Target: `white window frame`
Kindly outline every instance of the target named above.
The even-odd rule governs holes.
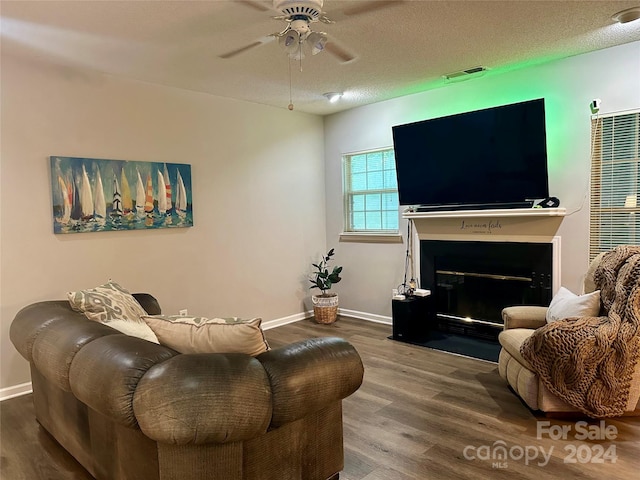
[[[357,193],[349,190],[350,180],[351,157],[389,151],[393,152],[393,147],[383,147],[380,148],[350,153],[342,155],[342,163],[343,193],[344,230],[340,237],[340,241],[372,242],[395,243],[402,242],[402,236],[400,232],[400,221],[399,204],[397,208],[398,220],[398,229],[384,229],[379,230],[369,229],[354,229],[351,220],[352,211],[351,207],[351,203],[352,196]],[[397,195],[397,187],[391,188],[372,190],[369,192],[377,194],[393,193]],[[383,206],[381,212],[387,211]]]
[[[589,255],[591,260],[600,253],[624,244],[640,244],[640,109],[593,117],[591,124],[591,175],[590,198],[590,230]]]

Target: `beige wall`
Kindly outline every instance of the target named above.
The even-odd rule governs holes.
[[[146,291],[155,294],[166,312],[173,313],[187,307],[192,314],[230,316],[261,316],[267,321],[303,313],[309,294],[307,276],[311,264],[325,249],[323,125],[320,117],[96,74],[2,57],[1,122],[1,258],[0,292],[1,374],[0,389],[29,381],[28,366],[9,341],[8,330],[14,315],[22,306],[44,299],[63,299],[66,291],[94,286],[112,278],[133,291]],[[194,228],[53,235],[49,165],[49,155],[186,163],[192,164]]]
[[[562,237],[562,283],[577,290],[588,259],[589,101],[601,97],[603,112],[640,108],[640,41],[628,45],[532,67],[493,75],[332,115],[323,121],[320,117],[78,71],[2,58],[0,181],[0,315],[1,389],[29,381],[27,364],[14,350],[8,339],[8,328],[17,310],[30,302],[64,296],[65,291],[99,284],[111,277],[132,290],[155,293],[167,313],[186,308],[197,314],[260,316],[269,320],[295,315],[307,309],[309,264],[327,247],[336,247],[336,263],[344,266],[344,279],[337,287],[342,309],[374,319],[390,319],[390,290],[403,280],[405,244],[338,243],[342,229],[341,154],[392,145],[391,129],[393,125],[538,97],[547,98],[551,194],[559,196],[568,214],[558,232]],[[194,228],[186,229],[57,235],[52,234],[48,158],[52,155],[191,163],[194,189]]]
[[[568,214],[557,231],[561,238],[561,265],[562,285],[580,292],[581,278],[588,264],[589,211],[588,198],[590,166],[590,115],[589,104],[594,97],[602,99],[602,113],[640,108],[640,41],[625,45],[504,73],[490,72],[483,77],[325,117],[325,135],[327,203],[327,244],[336,247],[336,259],[344,265],[344,280],[339,286],[341,308],[354,312],[363,312],[378,319],[391,319],[391,289],[403,282],[405,244],[338,243],[343,227],[341,160],[342,154],[393,145],[391,126],[447,115],[542,97],[546,99],[548,153],[550,182],[550,194],[559,197]],[[402,221],[401,230],[406,232],[406,222]]]

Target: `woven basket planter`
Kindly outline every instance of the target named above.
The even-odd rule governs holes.
[[[312,299],[314,312],[314,317],[316,322],[322,324],[330,324],[335,322],[337,318],[338,304],[338,294],[330,294],[330,296],[320,296],[312,295]]]

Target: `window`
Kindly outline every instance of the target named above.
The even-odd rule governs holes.
[[[390,234],[395,234],[399,232],[399,207],[394,152],[393,148],[388,148],[343,156],[343,164],[345,227],[345,232]]]
[[[640,177],[640,111],[595,118],[592,122],[591,210],[590,215],[590,258],[592,259],[599,253],[624,244],[640,245],[640,206],[638,200]]]

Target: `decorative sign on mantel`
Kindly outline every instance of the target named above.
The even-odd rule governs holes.
[[[488,220],[478,219],[462,219],[460,223],[460,230],[471,233],[484,234],[493,234],[494,232],[498,232],[502,229],[502,225],[499,219]]]
[[[424,240],[453,240],[470,241],[474,240],[489,241],[523,241],[546,242],[551,241],[556,234],[564,216],[537,215],[529,216],[525,215],[499,216],[489,214],[485,216],[475,213],[471,215],[434,216],[408,215],[403,216],[413,220],[419,239]]]

